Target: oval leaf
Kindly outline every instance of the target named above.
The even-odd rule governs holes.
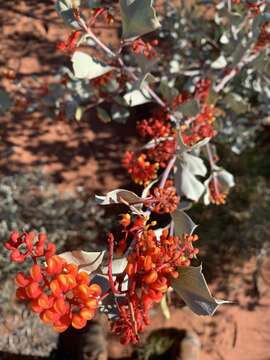
[[[171,214],[172,218],[174,222],[175,227],[174,228],[175,235],[181,237],[185,234],[192,234],[193,232],[197,226],[193,221],[185,212],[180,210],[177,210]]]
[[[147,89],[137,89],[129,92],[124,95],[124,99],[129,106],[132,107],[144,104],[152,101],[152,98]]]
[[[75,51],[72,57],[73,67],[74,73],[76,78],[81,79],[92,79],[100,76],[114,69],[110,66],[105,65],[99,61],[93,58],[89,55],[83,52],[79,51]]]
[[[197,156],[189,154],[190,153],[183,153],[182,155],[183,163],[186,165],[184,165],[193,175],[204,176],[206,175],[207,171],[207,169],[202,159]]]

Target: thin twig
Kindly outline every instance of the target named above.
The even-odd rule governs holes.
[[[176,159],[176,155],[174,155],[170,160],[163,174],[161,179],[160,186],[159,186],[161,189],[164,188],[166,182],[175,163]]]

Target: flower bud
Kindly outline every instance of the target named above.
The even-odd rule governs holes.
[[[83,271],[82,271],[78,273],[76,277],[77,283],[81,284],[85,284],[88,285],[88,284],[90,280],[89,281],[89,277],[88,273],[87,273]]]
[[[157,280],[158,276],[158,273],[154,270],[151,271],[145,275],[144,275],[142,279],[144,283],[148,284],[152,284],[153,283]]]
[[[80,310],[80,315],[83,319],[87,320],[91,320],[95,315],[95,310],[87,308],[87,307],[84,308]]]
[[[59,314],[62,315],[66,314],[69,310],[69,306],[68,305],[63,298],[60,298],[56,300],[53,306],[54,310]]]
[[[94,283],[90,285],[89,288],[89,295],[94,297],[98,297],[102,294],[102,290],[100,286],[98,284]]]
[[[27,296],[31,299],[35,299],[40,296],[41,292],[42,292],[40,286],[39,288],[39,284],[36,282],[32,282],[25,288]]]
[[[22,288],[27,286],[28,284],[29,286],[30,281],[23,272],[18,272],[16,276],[16,277],[15,281],[17,286],[22,287]]]
[[[78,297],[82,300],[87,300],[89,296],[89,289],[87,285],[83,284],[79,285],[75,290],[76,290],[75,292]]]
[[[57,280],[55,279],[56,280],[52,280],[50,284],[50,288],[52,292],[53,296],[57,298],[61,296],[62,292],[62,290]]]
[[[42,293],[37,300],[38,305],[43,309],[49,309],[52,305],[53,300],[51,296],[50,298],[47,294],[43,293]]]
[[[82,328],[86,325],[87,321],[78,314],[73,314],[72,317],[72,326],[77,329],[81,329]]]
[[[64,262],[59,256],[55,255],[47,259],[47,269],[46,269],[48,274],[51,275],[55,275],[61,273],[62,269],[63,271]]]
[[[30,271],[30,275],[33,280],[33,281],[40,282],[43,278],[41,271],[41,269],[39,265],[38,264],[34,264],[31,268]]]

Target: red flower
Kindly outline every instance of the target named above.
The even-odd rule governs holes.
[[[155,187],[153,193],[153,197],[151,201],[155,200],[154,204],[151,208],[151,210],[157,213],[162,214],[167,213],[171,213],[176,210],[180,200],[180,198],[177,194],[175,187],[174,188],[173,183],[171,180],[167,180],[164,187],[165,188]]]
[[[32,257],[34,264],[29,270],[28,274],[19,271],[16,277],[16,283],[18,287],[16,294],[17,299],[29,302],[32,310],[40,315],[42,321],[52,325],[55,331],[59,332],[63,332],[71,325],[76,328],[79,329],[85,326],[87,321],[94,317],[98,304],[101,293],[101,288],[96,284],[89,284],[90,280],[87,272],[78,272],[78,267],[74,264],[67,264],[65,260],[58,256],[53,254],[55,250],[53,244],[48,243],[44,233],[39,234],[37,242],[35,233],[24,233],[21,235],[17,232],[13,232],[10,237],[9,241],[5,244],[6,248],[11,251],[11,260],[18,262],[24,261],[26,257]],[[46,264],[42,263],[38,264],[36,259],[42,256],[46,257]],[[24,246],[24,253],[21,252],[21,246]]]
[[[137,129],[139,133],[142,137],[146,137],[155,138],[166,137],[170,135],[172,130],[171,127],[170,123],[166,122],[161,118],[156,117],[158,118],[151,118],[146,120],[146,119],[143,120],[137,124]]]
[[[119,318],[112,323],[112,331],[119,335],[122,343],[126,344],[130,342],[134,343],[138,342],[138,335],[149,322],[149,311],[153,304],[160,301],[170,285],[172,280],[178,277],[177,267],[182,266],[189,265],[191,259],[198,253],[197,249],[193,247],[193,242],[197,240],[198,236],[186,235],[181,238],[168,235],[168,231],[164,230],[159,240],[153,230],[149,230],[149,225],[141,222],[140,217],[140,224],[135,221],[134,225],[130,224],[130,228],[123,230],[134,239],[135,244],[128,257],[128,262],[125,271],[129,278],[127,294],[119,306]]]
[[[157,56],[157,52],[156,51],[153,47],[158,45],[158,40],[154,40],[149,43],[150,42],[145,43],[142,39],[138,39],[134,41],[132,45],[132,49],[135,54],[140,54],[144,55],[147,59],[151,60],[153,57]]]
[[[79,31],[75,31],[71,33],[68,38],[65,42],[60,42],[57,46],[58,49],[62,51],[69,51],[69,52],[74,50],[76,46],[76,44],[81,34],[81,32]]]
[[[135,153],[128,151],[127,151],[124,156],[123,161],[122,161],[124,166],[126,167],[128,171],[135,183],[142,184],[140,185],[145,184],[145,185],[151,181],[152,180],[156,178],[159,165],[157,162],[153,164],[152,164],[148,161],[147,160],[146,154],[142,153],[137,157],[136,157]]]
[[[22,263],[29,257],[33,257],[37,258],[43,256],[47,258],[51,257],[55,252],[55,244],[47,242],[46,233],[41,233],[36,236],[35,232],[28,233],[24,232],[20,235],[17,231],[13,231],[10,236],[9,241],[5,243],[5,247],[11,252],[10,257],[11,261]]]

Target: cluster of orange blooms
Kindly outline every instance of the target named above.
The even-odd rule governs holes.
[[[159,111],[149,118],[143,120],[137,124],[137,129],[141,137],[151,141],[151,145],[145,147],[143,151],[138,153],[129,151],[125,153],[122,162],[135,183],[146,185],[157,177],[157,173],[158,169],[166,168],[170,160],[176,154],[176,130],[169,121],[170,117],[166,111]],[[216,110],[214,106],[207,103],[211,84],[210,80],[206,79],[202,79],[196,83],[194,94],[183,92],[173,99],[171,107],[176,108],[195,98],[199,102],[201,109],[199,113],[193,118],[181,125],[182,137],[185,144],[190,146],[206,138],[212,138],[216,135],[216,131],[214,127],[214,122],[216,118]]]
[[[158,40],[154,40],[150,42],[145,42],[141,39],[136,39],[132,44],[132,49],[135,54],[139,54],[140,55],[142,54],[149,60],[157,56],[157,51],[153,48],[159,44]]]
[[[152,163],[151,162],[147,160],[147,158],[146,154],[142,153],[137,157],[135,153],[130,151],[127,151],[124,156],[122,161],[123,165],[127,168],[128,172],[131,176],[134,182],[139,184],[142,185],[146,185],[152,180],[156,178],[159,166],[158,162]]]
[[[171,180],[167,180],[163,188],[159,187],[155,187],[153,191],[153,195],[151,201],[154,205],[154,206],[149,205],[152,211],[160,214],[171,213],[175,211],[180,201],[180,197],[177,194],[176,189],[173,185],[173,181]]]
[[[221,205],[225,204],[226,200],[227,194],[222,190],[217,178],[215,178],[211,180],[208,187],[209,188],[210,196],[210,202],[216,205]]]
[[[180,237],[169,235],[168,229],[164,229],[160,237],[157,237],[154,230],[149,229],[149,225],[145,225],[143,218],[137,218],[132,224],[129,216],[125,218],[125,231],[135,239],[135,243],[128,257],[128,263],[125,271],[129,279],[126,301],[119,306],[119,313],[120,317],[112,323],[112,329],[116,334],[120,335],[121,342],[125,344],[130,342],[135,343],[138,341],[138,335],[148,323],[149,315],[149,311],[153,304],[160,302],[162,298],[170,286],[172,280],[178,278],[177,266],[188,266],[192,258],[198,253],[198,249],[193,247],[193,242],[198,239],[198,235],[184,235]]]
[[[28,252],[24,260],[28,257],[32,258],[34,263],[30,268],[28,274],[22,272],[18,272],[16,278],[17,289],[16,294],[17,299],[28,302],[32,311],[39,314],[40,318],[44,323],[52,325],[54,330],[58,332],[63,332],[71,325],[77,329],[83,328],[88,320],[92,319],[95,315],[101,293],[101,288],[96,284],[90,284],[89,275],[84,271],[79,272],[78,266],[74,264],[68,264],[64,259],[59,256],[46,253],[46,262],[44,263],[43,254],[37,255],[36,251]],[[5,246],[9,249],[16,238],[22,247],[27,242],[27,247],[30,248],[29,241],[32,245],[34,249],[35,233],[24,233],[20,236],[17,232],[13,232]],[[38,236],[46,242],[46,237],[43,233]]]

